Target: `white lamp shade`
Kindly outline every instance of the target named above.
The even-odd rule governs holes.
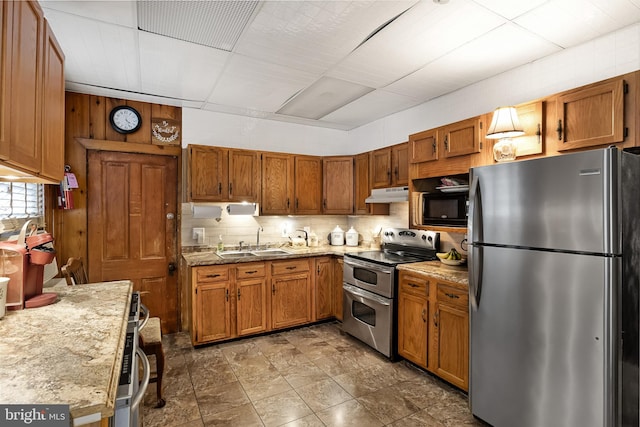
[[[500,107],[494,111],[492,121],[488,130],[486,137],[490,139],[495,139],[508,138],[523,135],[524,132],[518,118],[516,110],[514,107]]]

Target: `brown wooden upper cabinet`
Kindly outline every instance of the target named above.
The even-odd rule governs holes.
[[[322,214],[322,209],[323,180],[322,177],[322,157],[314,156],[294,156],[294,203],[293,212],[297,214]]]
[[[467,119],[438,128],[437,138],[440,142],[442,150],[442,154],[441,158],[447,158],[471,154],[480,152],[481,148],[480,142],[483,137],[482,132],[484,131],[482,119],[476,116],[475,118]]]
[[[409,162],[408,158],[409,150],[409,145],[407,141],[403,143],[372,151],[370,159],[371,183],[372,188],[384,188],[396,186],[408,185],[408,166]]]
[[[213,202],[218,201],[237,201],[258,202],[259,198],[260,178],[260,158],[258,152],[247,150],[238,150],[215,147],[190,145],[188,151],[188,195],[189,201]]]
[[[371,153],[367,152],[354,156],[354,182],[355,186],[354,195],[354,214],[366,214],[389,215],[389,211],[390,207],[388,203],[383,203],[367,204],[365,200],[371,194],[370,169],[369,164]]]
[[[429,161],[438,160],[437,128],[420,132],[409,136],[409,163],[419,163]]]
[[[275,215],[288,214],[293,212],[294,197],[294,156],[289,154],[279,153],[268,153],[266,152],[261,154],[262,182],[262,191],[260,209],[262,214],[267,215]]]
[[[624,95],[627,87],[623,78],[617,78],[593,84],[574,90],[565,92],[559,95],[556,103],[557,113],[557,120],[555,126],[558,138],[557,149],[559,151],[621,142],[625,139],[624,116]]]
[[[328,214],[352,214],[354,210],[354,160],[352,156],[337,156],[333,157],[323,157],[323,213]]]
[[[18,2],[2,2],[0,10],[0,158],[8,165],[33,175],[42,177],[46,183],[60,181],[64,173],[64,55],[44,17],[42,10],[36,1],[22,1]]]

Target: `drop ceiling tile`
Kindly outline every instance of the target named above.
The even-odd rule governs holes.
[[[352,81],[375,88],[379,88],[407,75],[439,57],[497,27],[505,22],[504,18],[475,3],[458,1],[442,4],[425,1],[418,4],[385,28],[327,73],[331,76]]]
[[[290,1],[281,2],[273,1],[264,2],[260,10],[233,51],[264,61],[318,74],[322,73],[348,54],[374,29],[416,2],[417,1],[334,1],[324,2]]]
[[[142,90],[147,93],[153,93],[165,96],[195,101],[204,101],[211,92],[216,81],[219,77],[230,54],[221,50],[140,31],[139,35]]]
[[[386,87],[386,90],[410,96],[420,97],[425,101],[461,88],[474,82],[482,80],[506,70],[519,66],[560,50],[557,46],[529,33],[516,25],[507,23],[438,59],[429,64],[420,70]]]
[[[131,28],[137,28],[137,24],[136,1],[69,1],[47,0],[39,0],[47,19],[49,18],[49,11],[53,10],[66,13],[77,16],[119,25]]]
[[[268,62],[318,74],[322,73],[349,53],[372,31],[389,19],[416,3],[416,0],[409,1],[336,1],[320,2],[298,1],[268,1],[263,3],[261,8],[233,50],[238,53]]]
[[[338,123],[356,128],[369,122],[411,107],[421,103],[413,98],[381,90],[376,90],[365,95],[337,110],[321,118],[320,121]]]
[[[47,18],[65,55],[65,81],[136,92],[140,91],[140,72],[138,54],[138,45],[137,30],[132,28],[97,21],[50,10]]]
[[[640,19],[640,9],[626,0],[554,0],[546,3],[514,20],[519,25],[564,48],[574,46],[636,22]]]
[[[547,1],[548,0],[531,0],[525,1],[503,0],[474,0],[475,2],[500,15],[510,20],[511,20],[533,9]]]
[[[261,61],[233,53],[230,61],[218,81],[212,93],[208,98],[208,102],[268,112],[273,112],[277,110],[291,97],[304,88],[310,85],[318,77],[312,74]]]

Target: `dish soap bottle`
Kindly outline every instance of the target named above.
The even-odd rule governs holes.
[[[222,235],[219,235],[219,240],[217,246],[217,251],[220,252],[224,251],[224,245],[222,237]]]

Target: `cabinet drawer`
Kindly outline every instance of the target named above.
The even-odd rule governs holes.
[[[468,308],[468,291],[462,289],[456,288],[442,284],[438,284],[437,297],[438,302],[444,304],[454,305],[463,308]]]
[[[239,279],[251,278],[260,277],[264,277],[266,272],[265,265],[266,264],[260,263],[256,264],[252,264],[240,265],[236,266],[236,278]]]
[[[294,273],[309,271],[309,263],[308,259],[299,259],[301,260],[284,261],[272,262],[271,267],[271,275],[278,275]]]
[[[400,287],[399,291],[403,293],[407,293],[412,294],[419,296],[427,297],[429,293],[429,279],[408,275],[402,275],[400,279]]]
[[[195,267],[195,278],[197,283],[203,283],[223,281],[228,281],[229,277],[229,270],[227,266],[209,266],[205,267]]]

